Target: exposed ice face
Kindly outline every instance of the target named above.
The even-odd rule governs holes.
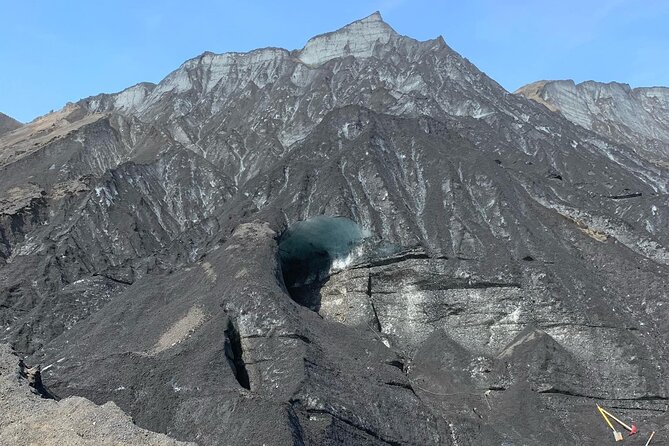
[[[331,271],[340,270],[351,264],[353,260],[362,254],[360,243],[371,234],[347,218],[339,217],[318,216],[292,225],[283,235],[279,243],[279,249],[284,277],[287,285],[310,283],[321,279]]]
[[[377,12],[364,19],[355,22],[337,31],[321,35],[310,39],[298,56],[301,61],[309,65],[319,65],[330,60],[351,55],[357,57],[371,57],[374,49],[378,43],[385,44],[397,33],[383,21],[379,13]]]
[[[349,218],[339,217],[318,216],[307,220],[296,223],[290,227],[282,237],[280,244],[281,254],[287,257],[308,255],[313,251],[321,251],[328,254],[334,260],[347,258],[358,244],[365,238],[369,236],[369,232],[364,230]]]

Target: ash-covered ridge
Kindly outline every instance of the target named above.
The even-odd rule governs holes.
[[[331,33],[313,38],[300,52],[268,47],[247,53],[203,54],[186,62],[157,84],[138,84],[122,92],[83,99],[0,136],[0,337],[44,369],[44,381],[58,396],[80,395],[100,404],[113,401],[141,427],[204,445],[232,444],[363,445],[599,444],[611,434],[592,407],[598,402],[648,430],[666,427],[668,357],[666,308],[669,267],[668,167],[649,157],[648,147],[591,130],[521,95],[512,95],[437,38],[422,42],[395,33],[376,14]]]

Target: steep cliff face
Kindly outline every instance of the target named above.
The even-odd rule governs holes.
[[[597,423],[594,401],[617,407],[619,412],[653,429],[666,424],[667,320],[664,316],[669,268],[669,170],[633,141],[613,138],[518,95],[510,94],[438,39],[421,42],[399,35],[376,14],[331,33],[312,38],[302,50],[262,49],[248,53],[204,54],[188,61],[156,85],[142,83],[118,93],[87,98],[0,137],[0,336],[48,368],[45,379],[61,395],[82,395],[98,403],[113,400],[141,426],[202,444],[597,444],[610,433]],[[297,223],[322,215],[345,217],[354,222],[355,246],[345,255]],[[301,235],[299,262],[288,262],[280,244],[297,230]],[[318,264],[318,274],[295,272],[296,264]]]
[[[604,83],[590,81],[576,84],[572,81],[540,81],[521,88],[516,93],[546,105],[549,109],[557,111],[574,123],[593,131],[620,144],[630,145],[641,156],[665,166],[669,163],[669,88],[663,87],[637,88],[632,89],[629,85],[614,82]]]

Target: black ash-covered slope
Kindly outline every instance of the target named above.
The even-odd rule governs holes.
[[[667,321],[666,317],[669,231],[668,172],[665,165],[648,160],[630,141],[616,141],[576,125],[550,109],[505,90],[438,39],[421,42],[397,34],[376,14],[334,32],[315,37],[302,50],[264,49],[249,53],[205,54],[188,61],[158,84],[139,84],[120,93],[87,98],[0,137],[0,320],[3,338],[48,368],[44,378],[59,395],[82,395],[96,402],[114,401],[142,427],[203,444],[501,444],[599,444],[611,434],[593,409],[596,401],[650,429],[666,426]],[[347,217],[367,236],[352,254],[310,282],[319,305],[305,304],[284,281],[279,243],[297,222],[321,215]]]

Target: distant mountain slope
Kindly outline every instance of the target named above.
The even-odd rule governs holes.
[[[642,156],[652,161],[669,164],[669,88],[665,87],[631,88],[627,85],[615,82],[603,83],[590,81],[576,84],[571,80],[565,81],[539,81],[520,88],[516,93],[534,100],[545,105],[552,110],[558,111],[571,121],[621,144],[631,145]]]
[[[0,112],[0,136],[3,134],[14,130],[22,125],[20,122]]]

